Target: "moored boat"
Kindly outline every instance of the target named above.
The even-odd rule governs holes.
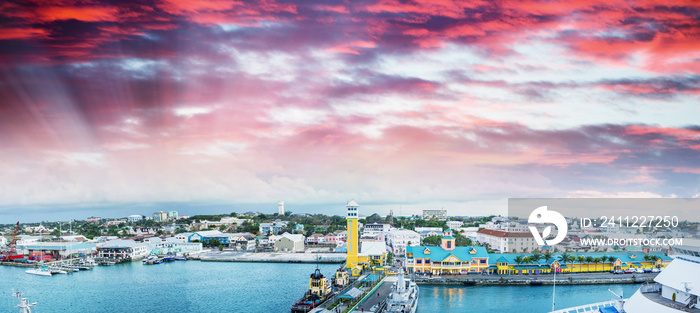
[[[291,306],[291,313],[306,313],[317,307],[333,296],[334,292],[330,281],[322,274],[318,268],[310,275],[309,284],[309,289],[301,299]]]
[[[32,269],[25,271],[28,274],[43,276],[52,276],[52,272],[50,270],[43,268],[35,268],[37,269]]]

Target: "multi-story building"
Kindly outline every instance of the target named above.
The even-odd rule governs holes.
[[[167,219],[172,220],[178,219],[178,212],[176,211],[168,211],[167,214]]]
[[[404,255],[407,246],[419,246],[421,241],[420,234],[416,232],[411,230],[401,229],[390,229],[386,234],[386,243],[388,251],[396,255]]]
[[[99,217],[89,217],[88,219],[87,217],[87,222],[90,223],[95,223],[101,221],[101,218]]]
[[[323,234],[317,233],[315,233],[310,236],[306,238],[306,244],[315,245],[321,244],[325,244],[325,237]]]
[[[439,247],[425,246],[410,246],[406,247],[406,266],[409,273],[441,275],[450,275],[476,273],[480,273],[488,271],[489,265],[489,255],[484,247],[456,247],[455,238],[451,230],[447,229],[444,233]]]
[[[141,215],[131,215],[127,217],[127,221],[132,222],[137,222],[143,220],[143,216]]]
[[[98,257],[103,259],[133,261],[141,259],[148,255],[150,251],[147,243],[138,243],[132,240],[120,240],[113,240],[106,243],[102,246],[98,248]]]
[[[422,213],[422,218],[425,220],[436,219],[441,221],[445,221],[447,218],[447,210],[441,209],[439,210],[423,210]]]
[[[287,227],[288,223],[289,222],[283,221],[278,221],[280,220],[270,223],[260,223],[259,226],[259,230],[261,234],[277,234],[281,232]]]
[[[447,227],[453,230],[458,230],[462,227],[464,223],[461,221],[447,221],[446,223]]]
[[[278,215],[281,216],[285,215],[284,205],[284,201],[279,201],[278,204]]]
[[[482,244],[488,244],[492,250],[500,252],[524,252],[536,250],[540,247],[536,242],[530,232],[510,232],[501,230],[485,229],[481,229],[476,234],[476,240]]]
[[[163,222],[167,220],[168,219],[168,215],[167,212],[159,211],[160,212],[153,213],[153,220],[157,222]]]

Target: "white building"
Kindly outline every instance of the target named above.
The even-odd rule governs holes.
[[[450,229],[456,230],[460,229],[463,225],[464,223],[461,221],[447,221],[446,224]]]
[[[285,233],[274,243],[275,247],[275,250],[279,251],[290,252],[297,252],[304,251],[304,236],[300,234],[293,234]]]
[[[180,240],[173,237],[169,237],[169,238],[156,244],[155,245],[151,253],[154,254],[167,254],[171,253],[176,254],[185,254],[198,253],[203,250],[202,243],[193,243],[183,242]]]
[[[411,230],[399,229],[390,229],[386,234],[386,243],[388,251],[397,255],[404,255],[406,246],[419,246],[421,241],[420,238],[420,234],[416,232]]]
[[[483,229],[476,232],[476,240],[483,245],[484,244],[489,244],[492,249],[501,252],[520,252],[530,252],[541,247],[536,242],[530,232],[510,232],[501,230]]]
[[[134,223],[132,222],[137,222],[143,220],[143,216],[141,215],[131,215],[127,217],[127,219],[128,221]]]
[[[138,243],[132,240],[125,240],[120,239],[107,242],[98,249],[98,257],[113,260],[130,260],[132,261],[144,258],[150,253],[147,243]]]
[[[423,210],[422,213],[422,218],[425,220],[435,219],[443,221],[447,219],[447,210],[442,209],[440,210]]]
[[[283,215],[285,214],[284,207],[284,201],[279,201],[278,204],[278,215],[282,216]]]
[[[282,232],[287,226],[288,222],[286,221],[281,221],[277,220],[277,221],[270,223],[260,223],[259,225],[259,229],[260,233],[266,235],[272,233],[272,234],[276,234]]]

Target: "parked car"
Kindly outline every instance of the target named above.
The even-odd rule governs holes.
[[[635,272],[638,273],[643,273],[645,272],[643,268],[636,268]]]
[[[644,272],[647,273],[651,273],[652,272],[652,268],[644,268]]]
[[[654,273],[658,273],[661,271],[657,268],[653,268],[652,271]]]
[[[637,272],[633,269],[626,269],[625,271],[624,269],[624,274],[631,274]]]
[[[614,269],[613,274],[623,274],[624,272],[625,271],[621,270],[617,269],[619,270],[615,270]]]

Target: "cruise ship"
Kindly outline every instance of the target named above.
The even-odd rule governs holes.
[[[553,313],[582,312],[623,313],[679,313],[683,312],[700,313],[700,305],[697,300],[700,295],[700,247],[692,246],[675,246],[670,255],[674,260],[661,272],[654,278],[654,283],[642,285],[628,300],[621,299],[554,311]]]
[[[386,305],[384,310],[381,311],[384,313],[415,313],[417,308],[417,302],[419,289],[414,281],[404,279],[403,269],[399,271],[398,279],[386,301]]]

